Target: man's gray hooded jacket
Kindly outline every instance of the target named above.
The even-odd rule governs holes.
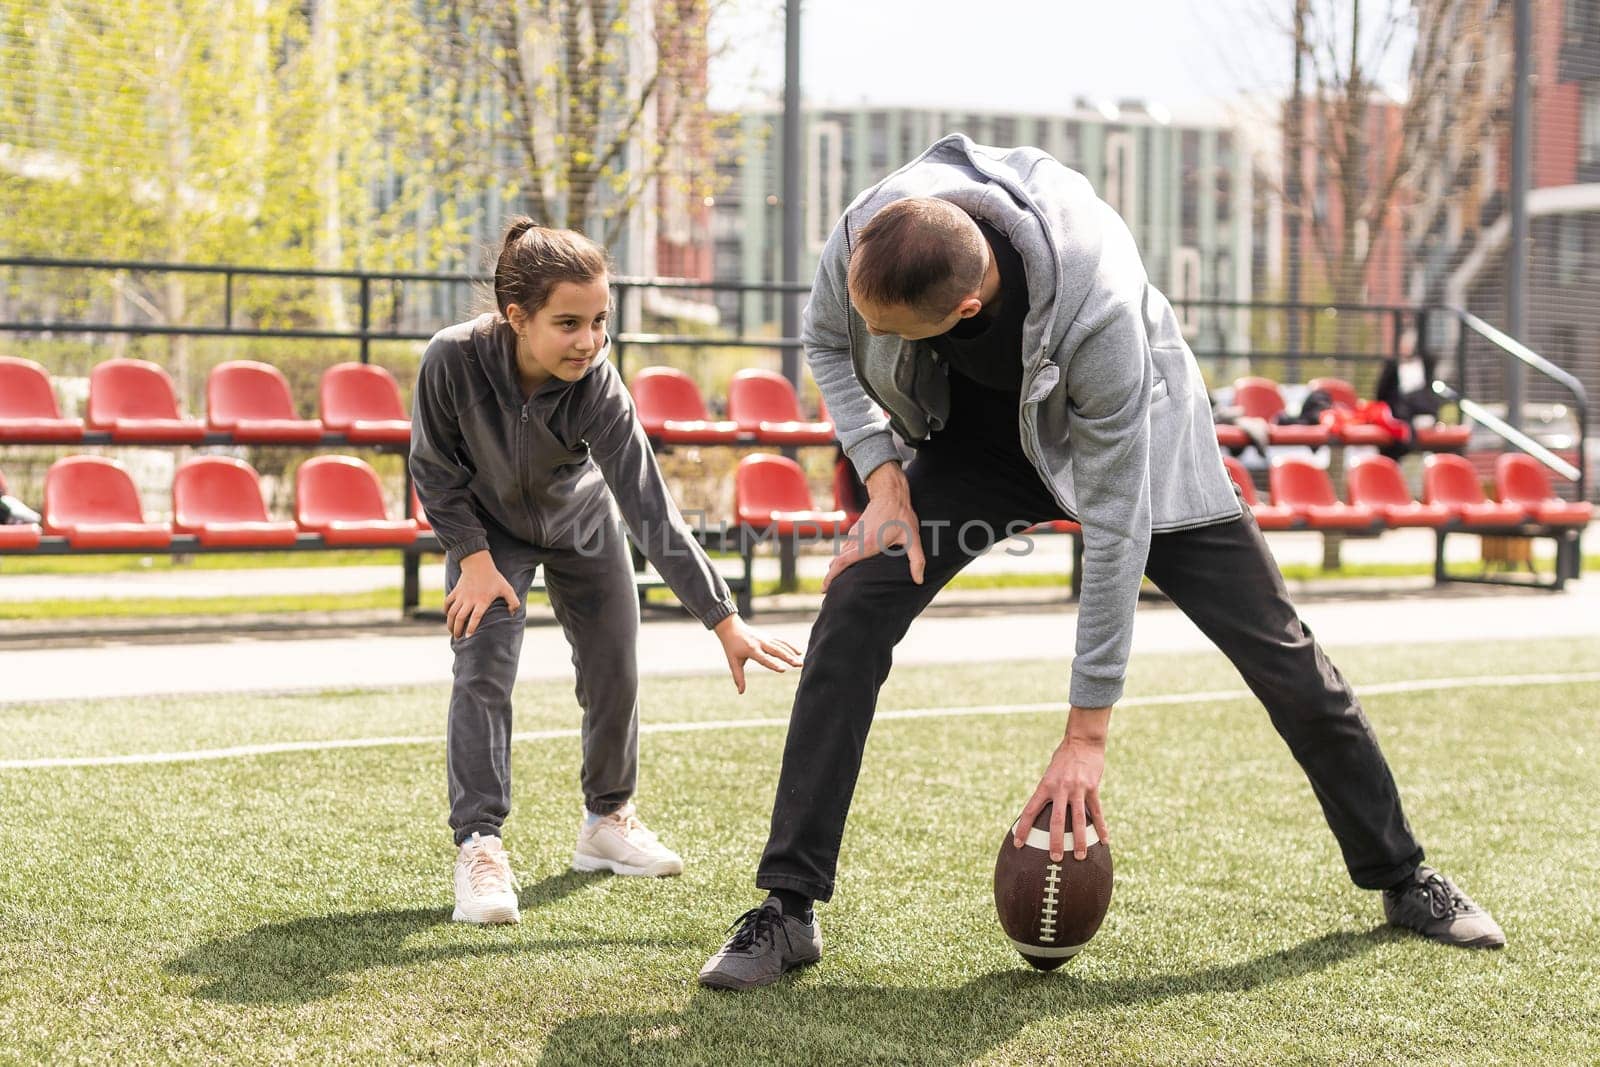
[[[893,434],[915,444],[941,428],[950,411],[948,372],[926,343],[870,334],[848,296],[846,281],[852,240],[879,209],[896,199],[937,196],[1004,233],[1023,259],[1030,297],[1022,345],[1023,379],[1018,425],[1024,451],[1060,503],[1083,527],[1085,560],[1070,700],[1081,707],[1109,706],[1121,697],[1136,601],[1152,532],[1178,531],[1238,518],[1241,507],[1220,459],[1206,387],[1168,301],[1150,284],[1129,229],[1082,177],[1037,148],[998,149],[976,145],[962,135],[951,135],[854,200],[824,248],[802,328],[807,357],[843,445],[863,479],[882,463],[899,458]]]

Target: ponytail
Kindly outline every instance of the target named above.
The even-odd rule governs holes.
[[[609,265],[604,249],[585,236],[572,230],[558,230],[538,226],[527,216],[516,216],[509,220],[495,268],[494,287],[496,306],[503,317],[511,304],[517,304],[525,314],[532,315],[546,303],[553,288],[563,282],[589,282],[607,276]]]

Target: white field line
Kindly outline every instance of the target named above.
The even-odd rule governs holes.
[[[444,744],[444,735],[291,741],[178,752],[143,753],[120,755],[0,760],[0,770],[182,763],[259,756],[280,753]],[[1600,672],[1443,678],[1368,684],[1357,687],[1358,695],[1386,695],[1466,689],[1600,683]],[[1010,715],[1069,710],[1065,701],[1014,704],[910,708],[878,712],[875,721]],[[741,719],[641,724],[640,733],[682,733],[721,730],[786,727],[787,718],[750,718]],[[1243,689],[1130,697],[1118,703],[1117,708],[1153,707],[1253,699],[1253,694]],[[580,737],[577,727],[513,733],[513,742],[529,742]]]

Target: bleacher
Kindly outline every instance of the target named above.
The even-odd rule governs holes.
[[[0,356],[0,445],[104,445],[149,448],[278,445],[319,451],[297,469],[293,518],[272,518],[255,471],[239,458],[200,454],[183,460],[173,477],[171,522],[155,522],[143,513],[132,477],[117,461],[90,454],[58,459],[46,475],[42,524],[0,526],[0,554],[321,550],[354,547],[398,547],[414,554],[441,550],[408,483],[400,495],[402,514],[390,514],[378,475],[362,458],[332,451],[342,448],[402,452],[409,446],[410,425],[395,378],[377,364],[352,362],[331,365],[319,380],[317,419],[300,418],[287,380],[274,366],[254,361],[222,362],[207,377],[205,419],[183,413],[170,377],[155,363],[123,358],[106,359],[91,371],[86,420],[61,417],[47,371],[29,360]],[[1543,468],[1529,457],[1507,453],[1496,466],[1495,499],[1486,498],[1470,463],[1448,451],[1466,445],[1466,426],[1435,426],[1417,433],[1413,447],[1427,452],[1421,501],[1414,500],[1396,463],[1380,455],[1362,456],[1351,463],[1343,499],[1325,469],[1300,456],[1274,456],[1269,470],[1270,500],[1259,500],[1248,470],[1230,454],[1227,466],[1262,528],[1377,536],[1388,530],[1422,527],[1436,531],[1439,548],[1436,576],[1443,580],[1443,540],[1452,532],[1555,539],[1558,546],[1555,588],[1577,573],[1578,534],[1592,517],[1592,505],[1558,499]],[[741,369],[731,380],[724,419],[715,418],[693,379],[672,367],[640,369],[629,382],[641,422],[654,447],[665,450],[685,445],[763,449],[740,459],[735,477],[733,517],[727,529],[697,531],[708,549],[739,551],[743,574],[730,578],[744,611],[750,612],[752,556],[771,540],[831,538],[843,534],[857,518],[838,484],[831,508],[817,505],[800,464],[772,450],[834,445],[834,430],[824,411],[808,420],[788,379],[768,370]],[[1278,424],[1285,403],[1276,382],[1253,376],[1235,382],[1235,404],[1267,424],[1271,445],[1339,449],[1392,443],[1403,430],[1352,416],[1364,408],[1354,389],[1338,378],[1314,381],[1336,401],[1317,425]],[[1236,426],[1218,425],[1218,440],[1229,452],[1248,448],[1251,440]],[[1081,531],[1076,523],[1059,521],[1033,531],[1070,535],[1081,557]]]

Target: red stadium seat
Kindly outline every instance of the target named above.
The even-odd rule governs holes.
[[[9,522],[0,524],[0,551],[25,551],[38,547],[41,541],[42,529],[37,523],[21,523]],[[0,494],[5,494],[9,491],[4,476],[0,473]]]
[[[82,420],[62,418],[46,370],[34,361],[0,355],[0,442],[21,441],[40,443],[69,443],[79,441],[84,437],[84,426]]]
[[[1331,481],[1325,471],[1301,459],[1285,458],[1274,461],[1270,475],[1273,502],[1288,508],[1314,530],[1339,529],[1369,529],[1379,522],[1378,513],[1368,506],[1347,504],[1337,500]]]
[[[1448,454],[1433,454],[1426,457],[1424,471],[1424,502],[1443,505],[1465,527],[1501,527],[1518,525],[1527,518],[1526,510],[1517,503],[1489,501],[1485,498],[1477,474],[1469,460],[1460,456]]]
[[[411,497],[413,516],[418,525],[419,531],[426,532],[431,532],[433,528],[427,517],[414,486],[411,491]]]
[[[173,481],[173,527],[176,532],[196,535],[203,546],[280,547],[294,545],[299,534],[293,522],[269,520],[263,495],[256,472],[243,461],[225,457],[205,456],[191,458],[179,466]]]
[[[1587,502],[1569,502],[1554,496],[1546,469],[1530,456],[1519,453],[1504,453],[1496,462],[1496,487],[1498,500],[1522,506],[1534,521],[1547,525],[1570,526],[1586,526],[1593,518],[1593,505]]]
[[[1417,502],[1411,495],[1398,465],[1389,457],[1375,455],[1362,458],[1351,465],[1347,473],[1347,492],[1351,504],[1366,505],[1379,514],[1387,526],[1440,528],[1452,521],[1451,511],[1442,504]]]
[[[729,444],[740,440],[740,431],[737,422],[709,420],[700,391],[686,374],[673,368],[653,365],[636,373],[630,387],[640,421],[648,436],[662,443],[673,444]]]
[[[320,441],[325,431],[320,421],[297,418],[287,378],[277,368],[265,363],[245,360],[221,363],[211,371],[207,383],[207,412],[209,425],[215,430],[230,433],[235,441],[251,443],[306,443]]]
[[[87,421],[90,428],[109,432],[115,442],[180,444],[201,442],[207,431],[203,422],[181,416],[173,381],[160,365],[144,360],[113,358],[99,364],[91,371]]]
[[[329,455],[315,457],[302,464],[297,473],[296,496],[296,520],[302,530],[320,534],[329,545],[410,545],[416,540],[418,525],[414,519],[393,520],[388,517],[379,480],[370,466],[356,457]]]
[[[1269,379],[1258,377],[1247,377],[1236,380],[1234,388],[1234,405],[1240,408],[1246,416],[1263,419],[1269,423],[1269,441],[1274,444],[1318,446],[1325,445],[1329,442],[1328,432],[1320,426],[1294,425],[1279,425],[1273,420],[1285,410],[1285,403],[1277,384]]]
[[[1294,512],[1287,506],[1259,501],[1249,472],[1238,459],[1224,456],[1223,461],[1230,476],[1239,489],[1244,503],[1250,508],[1259,528],[1263,530],[1285,530],[1293,528],[1296,524]]]
[[[14,551],[34,549],[40,545],[42,530],[39,525],[31,523],[24,524],[0,524],[0,551]]]
[[[1081,524],[1070,520],[1052,520],[1029,528],[1025,533],[1042,532],[1060,534],[1078,534],[1082,532]]]
[[[861,513],[856,507],[855,471],[847,457],[835,462],[832,488],[834,509],[845,513],[847,525],[854,525]]]
[[[1319,377],[1306,384],[1309,391],[1322,391],[1328,394],[1336,406],[1352,409],[1356,409],[1361,405],[1357,392],[1351,384],[1343,379],[1330,377]]]
[[[1224,424],[1217,424],[1214,428],[1219,445],[1226,448],[1242,448],[1250,444],[1250,440],[1245,431],[1234,425]]]
[[[44,529],[47,533],[65,536],[72,548],[165,548],[171,545],[172,532],[165,524],[146,522],[134,482],[124,467],[114,461],[96,456],[72,456],[56,461],[47,472],[45,488]]]
[[[320,381],[319,396],[321,421],[326,429],[343,434],[352,443],[407,445],[410,440],[410,424],[396,380],[385,368],[371,364],[348,362],[329,367]]]
[[[1265,419],[1270,422],[1285,410],[1285,403],[1276,383],[1269,379],[1258,377],[1246,377],[1235,380],[1233,404],[1249,417]]]
[[[1415,429],[1415,447],[1424,450],[1453,450],[1465,448],[1470,438],[1471,428],[1467,426],[1437,424],[1431,427]]]
[[[803,421],[793,385],[780,374],[768,370],[746,369],[736,373],[731,381],[728,397],[728,413],[741,431],[753,434],[759,443],[778,445],[823,445],[835,442],[835,432],[831,421]]]
[[[1332,439],[1347,444],[1383,446],[1394,442],[1404,427],[1396,426],[1396,433],[1369,421],[1351,421],[1351,417],[1356,417],[1363,411],[1363,404],[1353,386],[1343,379],[1331,377],[1315,378],[1307,384],[1308,391],[1321,391],[1327,394],[1334,405],[1333,414],[1324,413],[1321,423]],[[1386,405],[1382,410],[1387,414]]]
[[[795,461],[779,455],[756,454],[743,457],[737,468],[734,493],[736,521],[741,525],[759,531],[775,530],[779,535],[825,536],[839,533],[849,528],[846,514],[843,510],[823,511],[815,508],[804,473]]]

